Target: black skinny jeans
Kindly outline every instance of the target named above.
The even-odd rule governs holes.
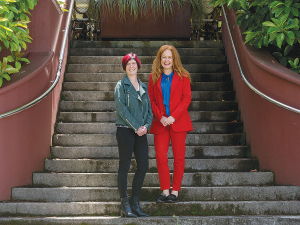
[[[144,178],[149,167],[148,156],[148,143],[146,135],[138,136],[132,129],[128,128],[121,127],[117,127],[117,131],[116,135],[118,143],[119,154],[120,162],[119,160],[118,178],[117,178],[119,193],[121,198],[127,197],[127,177],[131,162],[132,155],[133,151],[136,159],[137,167],[134,177],[132,185],[132,196],[139,196],[144,180]]]

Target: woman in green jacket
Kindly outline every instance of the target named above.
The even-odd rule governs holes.
[[[130,217],[145,217],[149,215],[142,212],[139,205],[139,196],[143,184],[144,178],[149,166],[148,159],[148,143],[146,135],[150,129],[152,121],[152,114],[151,105],[147,90],[147,86],[140,81],[137,76],[137,71],[142,66],[136,54],[130,53],[123,57],[122,64],[123,68],[126,72],[125,78],[117,82],[114,95],[115,99],[117,115],[116,121],[117,131],[116,135],[117,139],[120,159],[117,179],[119,192],[121,200],[121,216]],[[137,166],[132,185],[132,197],[127,197],[127,177],[131,161],[132,153],[135,155]]]

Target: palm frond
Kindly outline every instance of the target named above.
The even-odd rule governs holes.
[[[192,22],[198,24],[200,26],[202,22],[202,20],[204,16],[203,5],[201,0],[189,0],[191,5],[191,9],[192,15],[191,13]]]

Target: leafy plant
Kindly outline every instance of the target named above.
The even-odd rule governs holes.
[[[226,4],[228,8],[236,8],[236,24],[240,25],[243,30],[245,30],[244,34],[246,34],[245,39],[245,43],[249,43],[249,45],[259,48],[267,47],[276,59],[285,67],[289,67],[294,71],[299,72],[298,64],[296,60],[300,53],[295,50],[300,48],[300,34],[299,27],[300,5],[299,0],[280,0],[276,1],[268,0],[212,0],[210,4],[214,4],[215,7]]]
[[[60,6],[62,11],[68,12],[69,11],[65,9],[64,6],[67,4],[65,2],[61,1],[57,1]]]
[[[0,61],[0,86],[2,86],[3,80],[4,79],[8,80],[9,81],[11,79],[9,75],[9,74],[13,73],[17,73],[19,71],[15,68],[14,68],[6,63],[8,62],[8,61],[6,57],[4,57],[3,60],[3,62]]]
[[[27,62],[29,63],[28,59],[21,58],[24,54],[20,53],[22,49],[26,50],[27,47],[26,42],[31,44],[31,39],[27,25],[30,21],[28,15],[31,15],[29,10],[32,10],[37,3],[37,0],[0,0],[0,53],[4,47],[10,50],[11,54],[7,57],[3,57],[1,64],[0,71],[0,88],[2,85],[3,79],[10,80],[10,74],[18,73],[21,66],[20,61]],[[14,62],[14,66],[10,65]]]
[[[294,60],[290,60],[288,61],[291,67],[291,71],[292,70],[295,72],[300,73],[300,69],[299,58],[297,58],[293,61]]]
[[[178,3],[179,7],[189,2],[190,2],[191,6],[192,19],[196,21],[200,22],[203,14],[203,8],[201,0],[90,0],[89,5],[89,17],[95,19],[100,20],[100,16],[101,12],[100,7],[104,7],[104,11],[108,13],[114,14],[117,9],[119,10],[119,18],[122,20],[126,18],[126,12],[136,20],[137,20],[139,15],[146,16],[148,9],[147,3],[149,2],[154,15],[157,13],[164,16],[172,16],[174,12],[174,3]]]

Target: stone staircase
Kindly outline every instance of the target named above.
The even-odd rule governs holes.
[[[12,188],[12,201],[0,203],[0,224],[85,224],[130,224],[145,225],[158,224],[162,225],[177,224],[185,225],[192,224],[211,224],[215,225],[230,224],[300,224],[300,188],[296,186],[274,186],[274,174],[270,172],[259,172],[258,159],[251,158],[250,149],[244,143],[243,125],[239,119],[238,106],[221,42],[215,41],[185,42],[181,41],[175,42],[158,41],[144,42],[137,41],[99,42],[88,42],[72,41],[60,104],[60,110],[51,149],[52,159],[45,159],[45,171],[33,173],[33,186]],[[151,217],[134,219],[120,218],[119,206],[120,202],[117,186],[118,154],[115,132],[115,108],[113,93],[115,85],[125,74],[121,66],[121,61],[124,55],[132,51],[138,54],[142,64],[138,77],[147,84],[153,60],[160,46],[167,43],[174,45],[179,51],[185,68],[192,74],[192,101],[189,110],[195,129],[187,135],[186,166],[180,196],[181,202],[176,204],[156,204],[155,201],[160,194],[152,135],[148,135],[150,168],[146,176],[141,196],[141,207]],[[133,159],[129,176],[131,182],[136,164]],[[169,154],[171,171],[173,159],[171,148]]]

